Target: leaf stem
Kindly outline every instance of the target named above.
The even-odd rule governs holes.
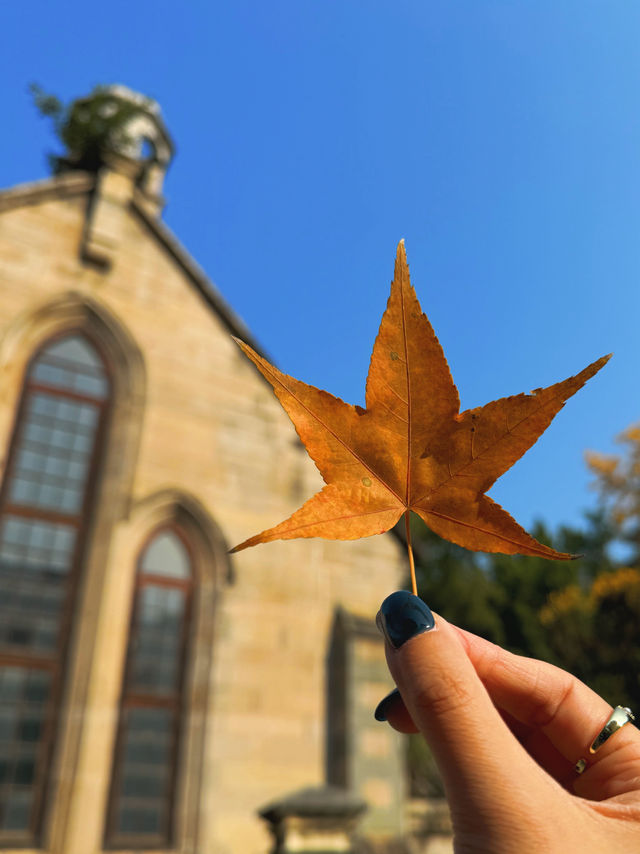
[[[413,594],[417,596],[417,585],[413,552],[412,547],[410,527],[410,511],[406,509],[405,514],[406,541],[409,559],[412,590]]]

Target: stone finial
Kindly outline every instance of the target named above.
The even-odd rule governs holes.
[[[132,178],[140,191],[151,199],[159,200],[165,175],[174,154],[174,145],[162,118],[160,108],[156,101],[121,85],[100,86],[90,94],[73,102],[71,116],[79,139],[83,140],[82,129],[83,121],[99,126],[102,119],[106,130],[101,145],[101,157],[105,166]],[[74,161],[82,160],[83,150],[70,150],[68,158],[69,165],[74,166]],[[117,127],[109,127],[109,119],[117,118]]]
[[[151,196],[160,196],[165,175],[175,152],[174,145],[162,118],[160,108],[156,101],[141,95],[121,85],[108,86],[108,90],[115,98],[129,102],[139,107],[140,111],[133,115],[125,129],[129,139],[124,150],[119,153],[142,166],[137,183],[141,190]]]
[[[353,837],[359,820],[366,809],[366,803],[354,794],[335,786],[321,786],[302,789],[268,805],[259,811],[259,815],[269,823],[274,840],[273,854],[324,854],[329,851],[339,854],[350,854],[353,850]]]

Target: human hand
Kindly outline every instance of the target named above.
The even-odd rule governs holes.
[[[375,715],[403,733],[420,731],[428,742],[441,773],[452,814],[455,851],[460,854],[636,854],[640,851],[640,732],[631,724],[609,737],[593,755],[588,749],[611,715],[612,706],[576,678],[549,663],[514,655],[433,615],[421,599],[403,590],[384,600],[377,621],[385,637],[388,666],[398,688],[380,703]],[[578,774],[574,766],[581,757],[588,762],[583,774]]]

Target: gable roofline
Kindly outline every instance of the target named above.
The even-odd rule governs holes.
[[[219,290],[167,225],[149,210],[143,195],[137,190],[128,207],[172,258],[199,293],[206,305],[218,315],[231,334],[242,339],[264,358],[273,361],[255,338],[242,319],[234,311],[222,296]],[[96,186],[96,176],[87,172],[71,171],[50,178],[18,185],[0,191],[0,213],[24,206],[38,204],[52,200],[85,196],[89,197]]]
[[[198,291],[206,304],[221,318],[231,333],[248,344],[263,357],[273,361],[256,340],[246,324],[224,299],[219,290],[165,222],[150,212],[143,196],[137,191],[130,203],[130,208],[144,225],[158,241],[178,265]]]

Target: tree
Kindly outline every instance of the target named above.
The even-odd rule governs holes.
[[[630,549],[629,563],[634,566],[640,564],[640,424],[634,424],[617,436],[617,441],[625,447],[621,455],[607,455],[596,452],[587,452],[586,457],[587,465],[596,478],[593,485],[598,491],[601,502],[601,508],[613,533],[614,538],[626,544]]]
[[[150,99],[139,99],[139,104],[119,97],[112,87],[96,86],[88,96],[65,105],[55,96],[44,93],[40,86],[33,83],[29,86],[36,107],[42,116],[52,120],[55,134],[66,149],[65,154],[49,154],[48,159],[51,170],[54,174],[73,169],[96,172],[101,168],[108,153],[127,153],[135,142],[128,132],[132,119],[143,113],[150,103]]]
[[[482,559],[479,555],[444,540],[430,530],[418,517],[414,516],[411,522],[412,536],[416,559],[416,569],[419,593],[434,610],[443,614],[446,618],[479,634],[497,643],[503,643],[505,639],[497,606],[504,596],[482,565]]]
[[[546,641],[546,634],[539,622],[539,612],[552,593],[591,577],[592,567],[601,558],[600,532],[582,531],[566,526],[554,537],[541,522],[536,523],[532,532],[536,539],[559,549],[586,553],[586,557],[576,561],[550,561],[543,558],[525,556],[487,555],[470,552],[441,539],[416,518],[412,525],[412,538],[415,544],[417,576],[420,595],[437,611],[453,622],[517,653],[546,658],[552,658],[552,651]],[[598,553],[594,557],[592,545]]]
[[[618,566],[612,557],[610,547],[616,536],[616,529],[612,524],[604,507],[600,506],[584,513],[585,524],[584,528],[577,529],[566,525],[561,525],[555,535],[555,540],[564,551],[581,556],[577,565],[579,582],[584,586],[588,585],[595,577],[603,572],[614,570]]]
[[[575,584],[553,594],[540,612],[540,621],[544,628],[555,658],[561,666],[571,671],[614,705],[620,704],[638,708],[640,701],[640,569],[622,568],[598,576],[586,592]]]

